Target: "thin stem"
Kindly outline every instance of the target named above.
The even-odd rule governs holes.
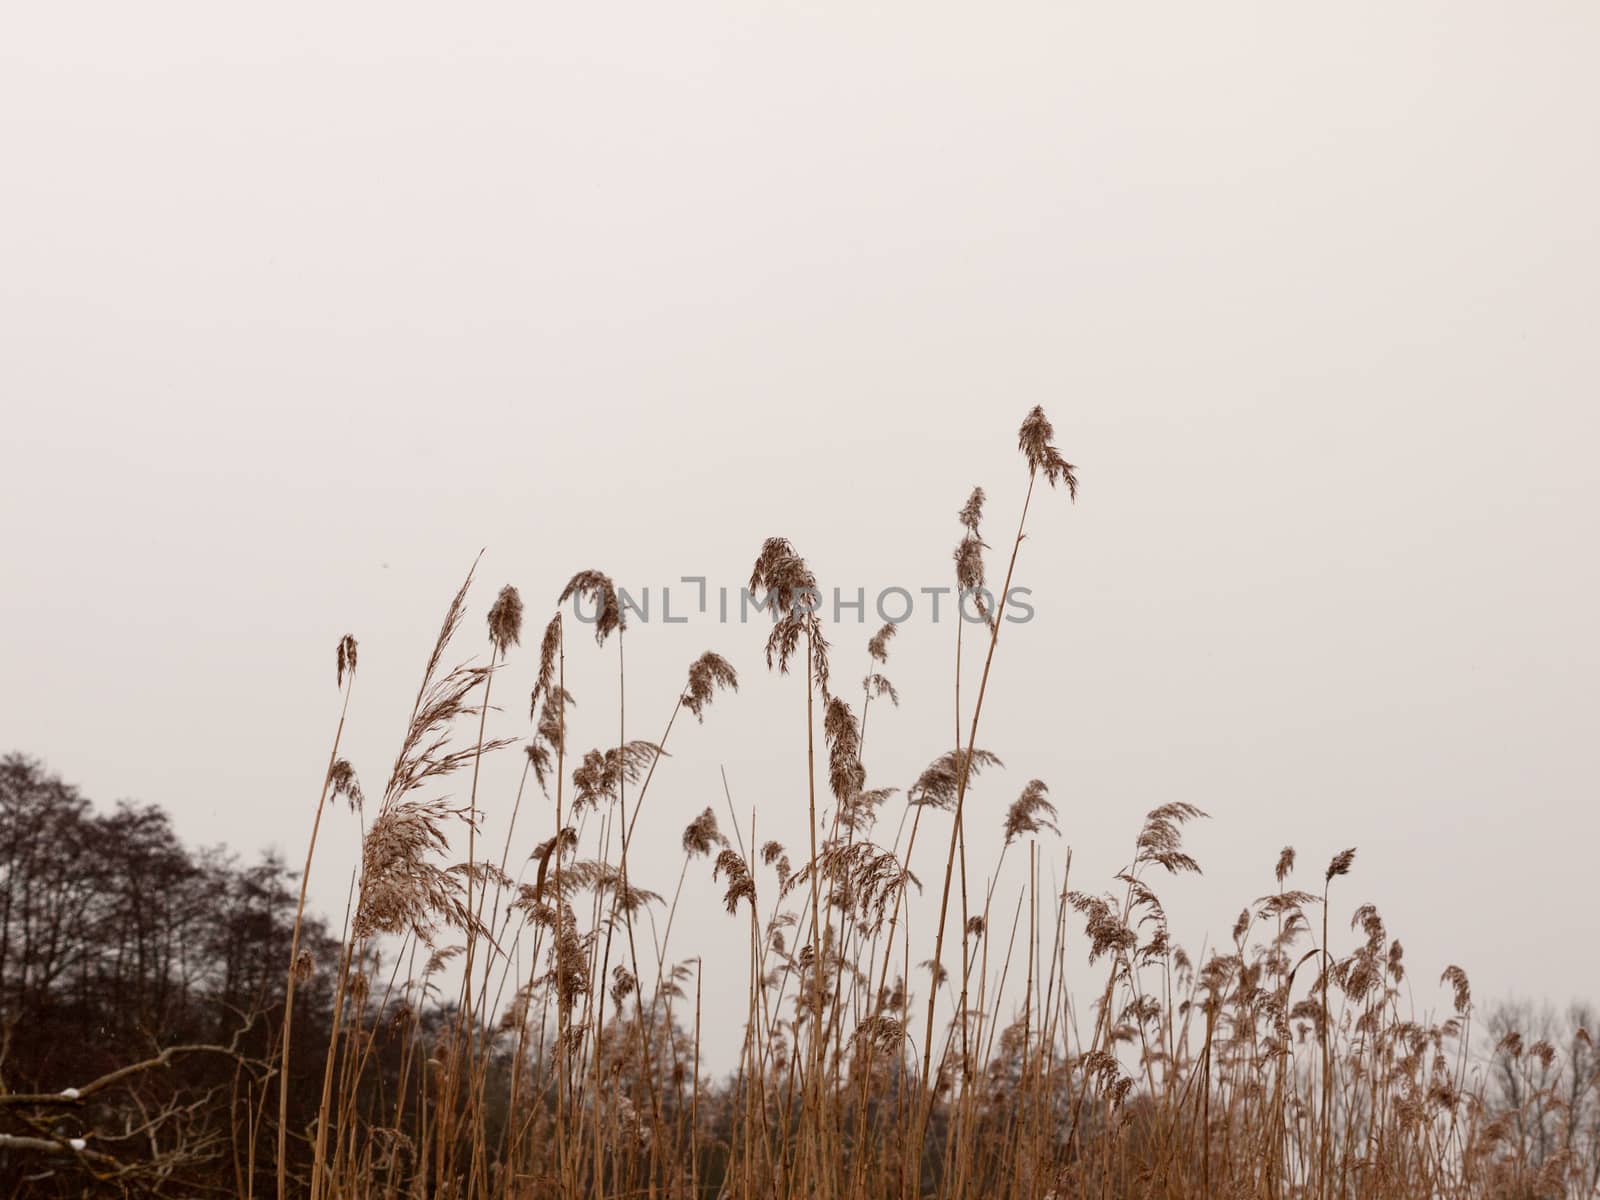
[[[286,1149],[291,1040],[299,945],[311,868],[321,822],[332,780],[356,671],[351,667],[346,686],[337,727],[314,818],[313,826],[301,879],[295,918],[292,931],[285,995],[285,1004],[280,1053],[278,1130],[277,1135],[277,1200],[284,1200],[286,1189],[287,1156]]]

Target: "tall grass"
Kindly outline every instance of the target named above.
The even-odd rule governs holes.
[[[711,651],[692,663],[656,742],[628,740],[623,608],[610,578],[591,569],[572,576],[540,641],[522,778],[499,859],[477,857],[481,763],[512,743],[486,732],[495,673],[520,642],[522,597],[505,587],[489,612],[490,664],[444,667],[464,620],[472,575],[448,605],[380,804],[365,832],[343,952],[316,1126],[275,1136],[307,1138],[314,1164],[309,1180],[278,1173],[278,1195],[506,1197],[1381,1197],[1559,1195],[1576,1184],[1558,1155],[1535,1170],[1519,1162],[1487,1104],[1470,1040],[1473,1006],[1465,973],[1450,967],[1444,1015],[1414,1009],[1402,949],[1371,905],[1333,917],[1354,851],[1336,855],[1313,890],[1294,887],[1295,852],[1283,851],[1219,948],[1196,960],[1169,939],[1162,880],[1201,869],[1184,848],[1184,827],[1206,815],[1189,803],[1163,804],[1132,829],[1127,862],[1104,887],[1074,887],[1046,781],[1032,779],[1008,807],[974,808],[972,781],[999,760],[977,742],[1004,621],[983,598],[982,490],[961,509],[956,581],[986,619],[983,670],[963,697],[959,628],[951,686],[956,738],[905,791],[867,785],[866,722],[874,701],[899,699],[889,680],[891,625],[867,642],[857,704],[833,688],[830,644],[807,561],[782,537],[759,547],[749,586],[776,610],[764,655],[769,669],[798,677],[790,735],[805,752],[808,838],[793,849],[760,836],[763,815],[726,795],[726,821],[710,806],[687,822],[671,901],[641,885],[632,837],[675,724],[685,712],[699,721],[739,683],[730,662]],[[568,745],[567,645],[561,605],[590,605],[596,642],[617,647],[617,742],[577,754]],[[673,942],[686,873],[709,870],[747,946],[744,979],[709,978],[696,950]],[[1038,408],[1019,430],[1018,516],[999,603],[1018,575],[1036,484],[1079,486]],[[701,1049],[703,987],[744,990],[743,1039],[731,1078],[708,1079]],[[912,935],[906,913],[923,884],[910,867],[924,826],[946,835],[931,944]],[[974,820],[994,821],[1005,833],[996,863],[972,872],[965,833]],[[360,796],[336,743],[324,792]],[[441,798],[462,772],[472,778],[465,807]]]

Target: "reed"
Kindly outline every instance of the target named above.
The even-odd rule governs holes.
[[[521,641],[522,595],[504,587],[489,610],[488,662],[446,667],[471,597],[472,573],[447,608],[382,798],[364,834],[343,948],[306,1189],[288,1175],[283,1103],[275,1130],[278,1196],[625,1197],[985,1197],[1516,1197],[1582,1195],[1582,1162],[1520,1157],[1485,1088],[1485,1066],[1513,1049],[1473,1047],[1471,988],[1459,967],[1446,971],[1437,1007],[1407,979],[1403,948],[1368,904],[1347,924],[1333,913],[1335,879],[1353,872],[1355,851],[1336,854],[1315,891],[1294,888],[1295,853],[1287,848],[1215,948],[1193,958],[1170,937],[1163,881],[1200,870],[1183,837],[1202,810],[1178,800],[1129,822],[1132,852],[1101,891],[1073,882],[1069,839],[1080,813],[1034,777],[1008,802],[980,797],[979,779],[1003,764],[977,741],[1010,594],[1040,481],[1075,498],[1079,480],[1038,407],[1018,430],[1020,508],[998,601],[984,593],[983,488],[960,508],[955,580],[986,634],[981,672],[965,679],[959,619],[950,690],[955,732],[928,732],[935,757],[904,789],[869,785],[868,716],[901,696],[887,677],[893,624],[867,640],[858,708],[835,691],[813,569],[786,538],[767,538],[751,567],[750,591],[773,610],[763,654],[769,670],[800,677],[786,737],[804,736],[805,776],[760,778],[754,807],[722,774],[727,824],[703,801],[682,813],[681,861],[640,854],[634,831],[647,804],[661,818],[660,779],[680,768],[666,748],[688,713],[715,763],[716,709],[739,689],[733,662],[712,650],[692,662],[674,691],[627,678],[622,603],[610,577],[589,569],[570,577],[539,642],[520,773],[498,862],[477,860],[478,814],[499,804],[481,767],[513,745],[489,699]],[[617,711],[595,749],[568,754],[571,713],[563,605],[590,607],[598,648],[616,647]],[[695,913],[692,928],[731,919],[743,953],[731,964],[681,941],[685,880],[706,870],[722,892],[722,914]],[[706,988],[744,996],[744,1031],[730,1078],[708,1076],[701,1042]],[[338,757],[356,652],[350,639],[338,650],[342,710],[307,849],[308,877],[330,795],[362,800],[351,767]],[[803,805],[808,834],[794,855],[771,835],[770,804]],[[658,741],[629,740],[629,692],[667,712]],[[922,830],[944,849],[928,895],[913,867]],[[993,862],[968,854],[981,821],[997,831]],[[451,777],[471,769],[464,808],[447,799]],[[669,899],[643,884],[656,869],[677,877]],[[1561,1099],[1550,1092],[1537,1119],[1560,1122]],[[287,1066],[293,1008],[285,1010],[279,1055]]]

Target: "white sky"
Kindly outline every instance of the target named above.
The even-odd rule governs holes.
[[[568,574],[594,566],[637,588],[701,574],[736,588],[764,536],[792,537],[828,588],[946,584],[957,506],[981,482],[996,576],[1024,483],[1013,434],[1028,406],[1044,403],[1085,485],[1077,508],[1044,495],[1018,568],[1039,616],[1003,635],[979,739],[1009,764],[973,790],[974,871],[991,862],[1001,811],[1030,776],[1052,785],[1080,888],[1108,885],[1148,808],[1182,798],[1214,813],[1189,839],[1208,874],[1164,889],[1190,952],[1269,886],[1277,849],[1297,845],[1307,881],[1344,845],[1361,848],[1335,914],[1373,900],[1405,943],[1422,1006],[1447,961],[1467,967],[1479,995],[1600,995],[1595,923],[1597,496],[1600,262],[1600,10],[1589,4],[1083,5],[215,5],[9,5],[0,16],[0,548],[0,747],[34,753],[96,798],[161,802],[189,840],[301,854],[336,712],[332,648],[347,629],[362,643],[347,749],[369,790],[379,791],[444,604],[480,547],[488,547],[461,649],[480,650],[483,610],[504,581],[524,590],[533,642]],[[735,660],[746,687],[674,736],[641,823],[640,882],[671,892],[682,824],[720,796],[719,766],[765,837],[804,838],[800,691],[760,669],[760,629],[641,626],[629,638],[629,736],[658,736],[688,660],[709,645]],[[914,619],[892,647],[902,709],[873,712],[871,780],[903,787],[950,741],[950,627]],[[710,1038],[727,1052],[743,1002],[742,934],[694,867],[673,954],[707,953]],[[579,749],[614,737],[615,657],[574,645]],[[356,827],[341,817],[313,883],[320,908],[341,913]],[[532,648],[503,675],[501,733],[522,736]],[[496,846],[517,776],[509,755],[482,789]],[[836,629],[838,676],[859,676],[870,624]],[[945,820],[915,863],[936,884]]]

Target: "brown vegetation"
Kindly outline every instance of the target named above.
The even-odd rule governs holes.
[[[591,569],[572,576],[540,638],[523,774],[505,844],[478,856],[479,766],[511,741],[486,735],[496,671],[521,640],[523,598],[503,587],[488,614],[489,665],[446,667],[465,622],[472,575],[449,604],[388,780],[367,825],[350,919],[315,1021],[299,1019],[303,898],[288,933],[271,1089],[251,1078],[229,1136],[242,1194],[325,1197],[1070,1197],[1518,1197],[1591,1195],[1596,1177],[1596,1057],[1581,1027],[1563,1064],[1548,1039],[1525,1046],[1513,1030],[1475,1051],[1472,990],[1459,967],[1446,971],[1447,1012],[1435,1018],[1413,1010],[1403,950],[1370,904],[1333,916],[1354,850],[1335,855],[1318,885],[1295,887],[1295,852],[1285,848],[1221,946],[1197,961],[1171,940],[1160,891],[1167,876],[1200,871],[1182,836],[1201,809],[1176,801],[1147,813],[1108,888],[1040,885],[1072,866],[1048,783],[1033,778],[1009,806],[972,803],[971,782],[999,759],[978,745],[983,706],[1006,621],[984,608],[982,670],[964,696],[959,621],[949,726],[889,834],[892,788],[868,787],[866,720],[875,701],[899,699],[888,677],[893,625],[868,640],[860,696],[834,692],[828,631],[805,599],[818,581],[794,545],[775,536],[759,547],[749,586],[778,605],[764,660],[804,691],[809,838],[800,846],[758,839],[759,811],[705,808],[684,827],[678,884],[669,901],[638,880],[632,837],[681,711],[710,722],[739,681],[729,661],[710,651],[691,665],[656,741],[629,740],[624,706],[626,614],[610,577]],[[710,872],[745,943],[745,1036],[732,1078],[714,1083],[701,1059],[703,963],[672,941],[683,881],[690,869]],[[616,742],[577,753],[568,746],[565,601],[595,611],[594,640],[617,661]],[[1019,430],[1018,518],[1000,597],[1017,577],[1037,482],[1076,498],[1078,479],[1037,407]],[[909,867],[922,829],[946,839],[928,890],[932,944],[913,945],[904,916],[924,886]],[[964,589],[984,581],[981,488],[962,507],[954,572]],[[363,800],[336,734],[306,863],[312,871],[324,805]],[[966,831],[980,815],[1004,831],[999,860],[979,875],[968,861]],[[40,1098],[0,1093],[0,1113],[28,1111],[45,1139],[57,1128]],[[319,1038],[312,1117],[303,1097],[306,1038]],[[336,678],[348,703],[357,648],[340,642]],[[464,804],[442,799],[450,778],[471,773]]]

